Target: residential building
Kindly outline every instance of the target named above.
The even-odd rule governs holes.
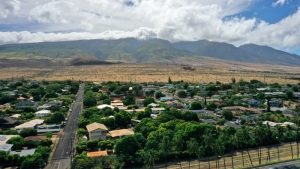
[[[51,115],[51,111],[49,110],[41,110],[35,113],[37,117],[42,117]]]
[[[294,92],[294,96],[295,98],[300,99],[300,92]]]
[[[29,107],[35,110],[37,109],[38,103],[33,101],[20,101],[22,102],[18,102],[15,106],[16,109],[24,109],[25,107]]]
[[[20,135],[0,135],[0,145],[2,145],[6,144],[7,141],[13,137],[16,137]]]
[[[164,111],[166,109],[162,107],[158,107],[160,108],[151,108],[153,114],[158,114]]]
[[[172,101],[174,98],[172,97],[161,97],[160,100],[162,102]]]
[[[62,105],[63,101],[55,100],[53,101],[48,102],[48,106],[49,105],[52,107],[59,107],[57,108],[62,107]]]
[[[11,151],[11,147],[12,149],[13,144],[3,144],[5,145],[0,145],[0,151],[4,151],[9,154]]]
[[[107,131],[108,131],[107,127],[103,124],[97,123],[95,122],[86,126],[89,136],[89,139],[92,140],[106,140]]]
[[[221,95],[227,95],[228,93],[228,91],[218,91],[218,94]]]
[[[120,138],[127,135],[133,135],[134,133],[135,132],[131,129],[121,129],[119,130],[115,130],[109,131],[110,136],[113,138]]]
[[[87,157],[94,157],[107,156],[107,154],[108,156],[107,151],[98,151],[94,152],[87,152]]]
[[[17,123],[17,120],[13,118],[9,117],[6,116],[6,117],[1,118],[0,121],[0,127],[5,128],[9,128],[13,126]]]
[[[270,107],[282,107],[282,100],[279,98],[273,98],[269,101]]]
[[[96,107],[99,109],[109,108],[114,109],[114,106],[109,105],[105,104],[103,104]]]
[[[153,85],[149,85],[147,86],[143,86],[142,89],[143,92],[149,91],[154,90],[152,91],[156,91],[156,89],[158,88]]]

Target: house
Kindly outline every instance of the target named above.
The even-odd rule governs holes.
[[[135,132],[131,129],[121,129],[119,130],[113,130],[109,131],[110,136],[113,138],[120,138],[127,135],[133,135],[134,133]]]
[[[26,98],[19,96],[21,97],[17,98],[17,101],[22,101],[26,100]]]
[[[19,154],[20,157],[29,155],[33,155],[34,154],[36,149],[32,149],[28,150],[21,150],[20,152],[16,151],[11,151],[10,154]]]
[[[87,157],[94,157],[107,156],[107,154],[108,156],[107,151],[98,151],[94,152],[87,152]]]
[[[14,126],[17,122],[17,120],[10,117],[4,117],[0,119],[0,126],[4,128],[8,128]]]
[[[145,109],[143,108],[139,109],[128,109],[124,111],[129,112],[133,112],[133,113],[145,111]]]
[[[38,125],[40,125],[45,121],[42,119],[34,119],[36,120],[32,120],[28,122],[22,124],[15,127],[15,129],[20,130],[28,128],[33,128]]]
[[[89,139],[92,140],[106,140],[107,131],[108,131],[107,127],[103,124],[97,123],[95,122],[86,126],[89,136]]]
[[[11,151],[12,146],[13,148],[13,144],[3,144],[5,145],[0,145],[0,151],[5,151],[6,153],[10,153]]]
[[[164,111],[166,109],[162,107],[158,108],[151,108],[153,114],[158,114]]]
[[[43,117],[51,115],[51,111],[49,110],[41,110],[35,113],[37,117]]]
[[[33,80],[34,81],[30,81],[30,84],[31,86],[37,84],[37,81]]]
[[[148,106],[155,107],[159,106],[159,104],[152,103],[150,104],[146,105]]]
[[[270,107],[282,107],[282,100],[279,98],[273,98],[269,101]]]
[[[29,107],[35,110],[37,109],[38,103],[33,101],[22,101],[17,103],[16,102],[15,108],[18,109],[24,109],[25,107]]]
[[[105,104],[104,104],[97,106],[98,109],[102,109],[109,108],[114,109],[114,106],[109,105]]]
[[[140,120],[131,119],[131,125],[134,126],[142,121]]]
[[[112,101],[110,105],[114,107],[123,107],[124,105],[122,101],[120,100],[115,100],[117,101]]]
[[[300,99],[300,92],[294,92],[294,96],[295,98]]]
[[[256,107],[262,103],[261,101],[254,99],[247,98],[243,98],[242,100],[249,105],[253,107]]]
[[[62,107],[63,101],[55,100],[53,101],[48,102],[48,106],[49,105],[52,107],[58,107],[56,108]]]
[[[143,103],[144,99],[135,99],[135,104],[139,105],[143,105]]]
[[[221,95],[227,95],[228,93],[228,91],[218,91],[218,94]]]
[[[162,102],[172,101],[174,98],[172,97],[161,97],[160,100]]]
[[[44,136],[27,136],[29,137],[25,137],[24,140],[31,141],[38,143],[38,142],[46,139],[48,137]]]
[[[9,117],[13,119],[18,120],[18,118],[22,115],[20,114],[14,114],[10,116]]]
[[[6,144],[7,141],[13,137],[16,137],[20,135],[0,135],[0,146]]]
[[[170,101],[166,102],[166,105],[171,108],[171,107],[176,108],[182,108],[183,107],[183,103],[182,105],[179,101],[175,100],[176,101]]]
[[[149,85],[147,86],[143,86],[142,89],[143,92],[149,91],[154,90],[152,91],[156,91],[156,89],[158,88],[153,85]]]

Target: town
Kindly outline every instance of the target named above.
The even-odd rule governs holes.
[[[258,80],[245,81],[241,79],[232,78],[230,82],[222,83],[217,81],[208,83],[204,82],[192,83],[181,81],[173,81],[170,76],[165,82],[140,83],[128,82],[111,82],[52,81],[0,81],[0,110],[1,115],[0,126],[0,166],[5,167],[38,168],[44,167],[48,168],[69,167],[76,169],[93,168],[174,168],[220,168],[249,167],[283,160],[299,158],[299,127],[300,84],[267,84]]]

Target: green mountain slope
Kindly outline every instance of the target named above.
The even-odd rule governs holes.
[[[210,41],[205,40],[185,42],[171,43],[168,41],[159,39],[139,40],[132,38],[125,38],[127,39],[107,40],[87,40],[58,42],[50,42],[36,43],[22,44],[0,45],[0,58],[11,59],[46,59],[53,60],[58,59],[62,60],[64,59],[69,60],[73,58],[84,57],[93,57],[102,60],[129,62],[170,62],[177,61],[179,57],[182,59],[190,57],[205,56],[212,57],[220,59],[256,63],[278,64],[285,65],[300,65],[300,56],[291,54],[268,47],[253,45],[244,45],[238,48],[230,44]]]

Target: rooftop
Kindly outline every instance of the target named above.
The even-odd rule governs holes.
[[[90,157],[94,157],[105,156],[109,155],[107,153],[107,151],[97,151],[95,152],[87,152],[87,156]]]
[[[103,124],[98,123],[94,122],[94,123],[87,125],[86,127],[88,131],[89,132],[93,131],[97,129],[106,130],[107,131],[108,130],[106,126]]]
[[[135,134],[133,133],[135,132],[130,129],[121,129],[119,130],[115,130],[109,131],[110,135],[113,137],[117,137],[120,136],[118,137],[129,135]]]

